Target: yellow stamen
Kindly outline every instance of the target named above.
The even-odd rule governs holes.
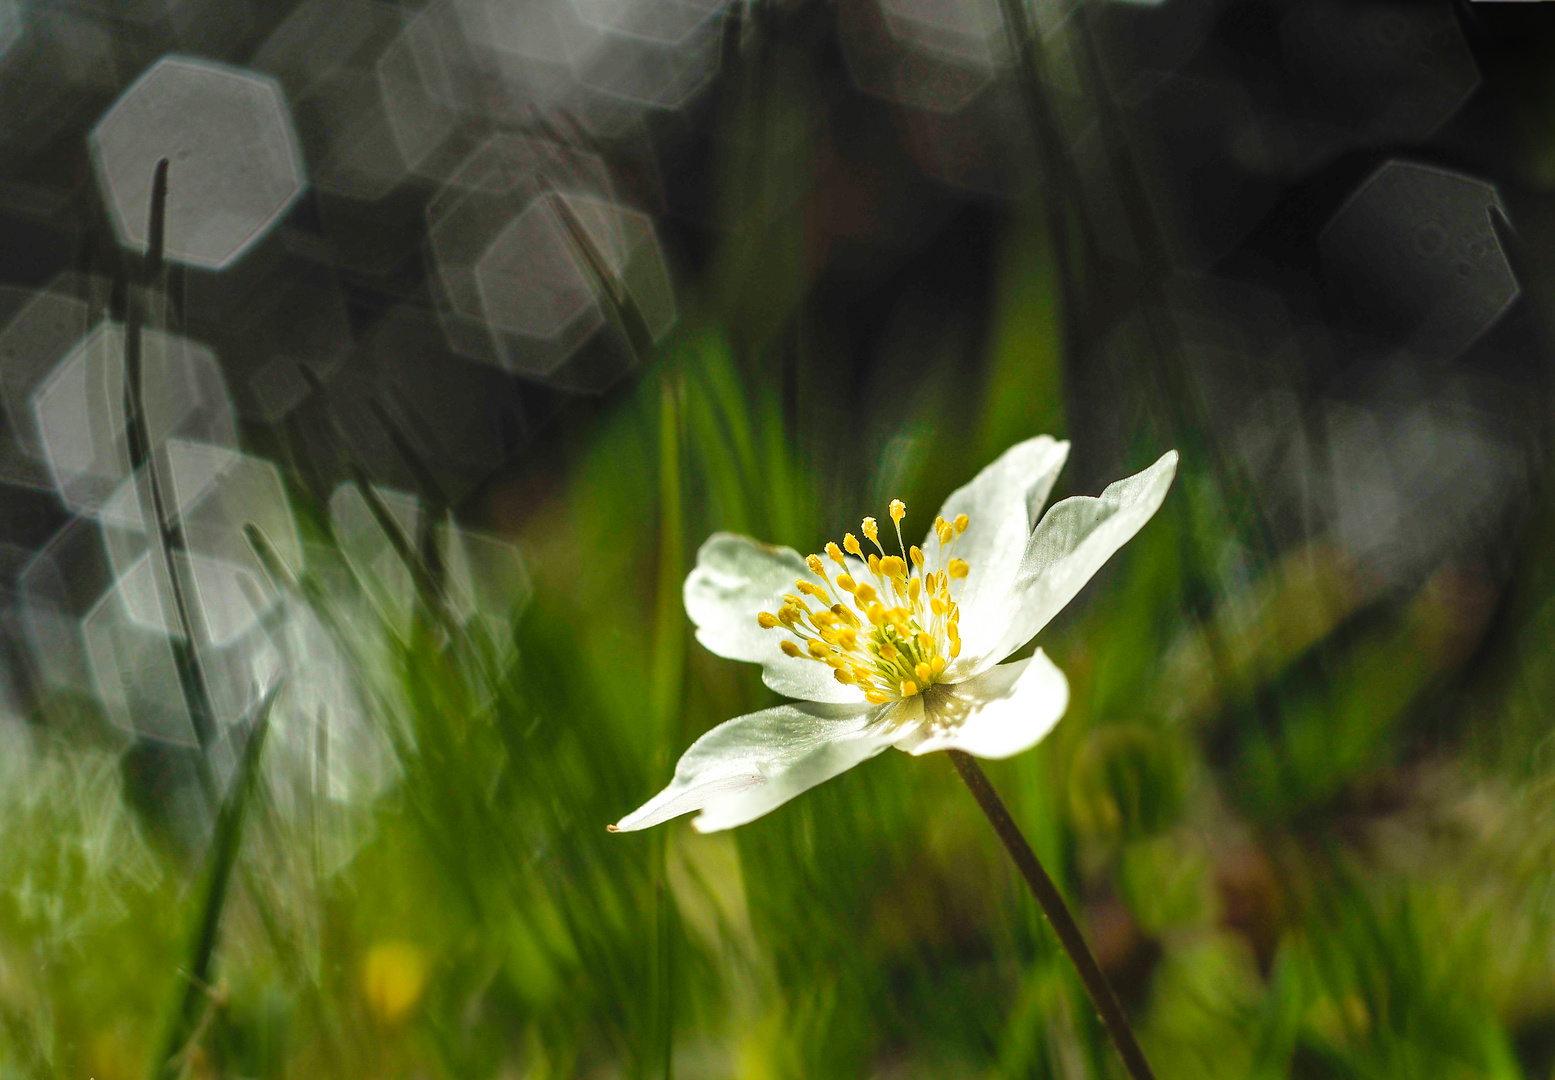
[[[878,704],[923,693],[943,676],[949,661],[960,654],[959,610],[950,593],[951,582],[968,577],[970,567],[965,559],[951,558],[954,538],[968,527],[967,515],[959,515],[952,521],[936,518],[934,531],[942,546],[938,560],[949,559],[933,572],[927,570],[923,549],[902,543],[901,555],[887,555],[880,546],[876,519],[864,517],[861,530],[877,551],[865,555],[856,536],[845,534],[842,544],[826,543],[824,554],[842,570],[829,578],[822,555],[805,556],[805,567],[817,578],[796,578],[793,593],[784,595],[777,612],[761,611],[755,618],[762,629],[785,628],[792,637],[779,643],[784,656],[811,659],[829,665],[840,684],[857,686],[867,702]],[[864,560],[875,577],[873,583],[854,580],[843,552]],[[899,500],[891,500],[888,511],[899,541],[906,506]],[[812,610],[806,598],[818,601],[819,610]]]

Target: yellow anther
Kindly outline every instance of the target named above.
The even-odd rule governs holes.
[[[881,560],[878,555],[872,553],[868,556],[867,563],[871,572],[878,576],[881,574]]]
[[[965,532],[969,525],[969,516],[963,513],[958,515],[954,520],[953,524],[956,534],[960,534]]]
[[[846,650],[852,650],[857,642],[857,631],[851,627],[845,627],[837,632],[837,644],[842,648]]]
[[[967,577],[969,570],[969,565],[966,560],[956,558],[952,558],[948,565],[948,570],[949,576],[953,579],[958,579]]]
[[[906,509],[905,505],[900,499],[891,501],[888,510],[890,516],[895,523],[899,523],[905,515]]]
[[[816,659],[823,659],[831,654],[831,649],[824,641],[813,639],[808,642],[808,651],[811,656]]]
[[[894,579],[904,578],[906,573],[906,564],[899,556],[887,556],[879,561],[879,570],[884,576]]]
[[[780,608],[776,616],[779,622],[786,626],[791,627],[798,617],[800,613],[794,608],[785,604],[784,606]]]
[[[920,632],[917,636],[917,641],[920,647],[925,652],[932,653],[935,646],[934,638],[926,632]]]
[[[903,680],[900,684],[900,692],[902,697],[909,697],[918,694],[918,686],[913,680]]]
[[[778,624],[778,620],[776,616],[767,611],[763,611],[758,614],[757,619],[758,625],[764,629],[774,629]]]
[[[872,517],[865,517],[862,521],[861,528],[867,539],[878,545],[878,526],[876,520]]]
[[[951,643],[950,656],[953,659],[959,656],[961,649],[961,641],[958,639],[953,639]]]
[[[944,615],[946,608],[946,603],[938,596],[932,596],[929,603],[932,614],[936,616]]]
[[[914,565],[921,569],[924,565],[924,556],[922,550],[915,545],[910,547],[909,551],[909,555]]]
[[[834,678],[840,683],[847,685],[853,684],[857,681],[852,671],[846,668],[839,667],[834,670]]]
[[[886,641],[880,648],[879,656],[887,662],[895,662],[899,657],[899,653],[895,646]]]
[[[929,664],[920,662],[914,668],[914,672],[919,682],[923,684],[927,685],[931,676],[931,669]]]
[[[825,575],[824,565],[820,557],[815,554],[811,554],[806,557],[806,566],[813,572],[824,577]]]
[[[870,584],[866,582],[857,585],[854,594],[857,603],[867,606],[874,602],[878,596],[876,589]]]
[[[856,584],[851,576],[845,573],[841,573],[837,577],[835,582],[838,588],[846,592],[851,593],[857,588]]]
[[[796,579],[796,588],[802,593],[822,600],[826,599],[826,593],[824,589],[805,579]]]
[[[837,617],[828,610],[814,613],[811,617],[811,622],[819,629],[825,629],[834,625],[837,621]]]
[[[865,696],[867,701],[873,704],[881,704],[885,703],[889,700],[888,696],[878,691],[866,692]]]
[[[922,583],[921,579],[915,577],[907,582],[907,590],[910,601],[916,608],[922,591]]]
[[[780,647],[784,654],[792,658],[797,658],[801,655],[801,651],[797,643],[791,640],[785,640],[781,642]]]
[[[946,661],[944,657],[936,655],[929,662],[930,671],[932,675],[937,677],[944,669],[946,665]]]
[[[878,628],[884,626],[887,621],[887,614],[883,606],[877,603],[869,604],[866,614],[872,624]]]
[[[952,525],[941,520],[935,527],[936,536],[938,540],[942,545],[949,542],[954,537],[954,529]]]
[[[847,533],[844,538],[843,545],[847,552],[856,556],[862,557],[862,549],[856,537],[852,533]]]
[[[845,559],[842,551],[835,542],[828,542],[825,548],[827,556],[840,566],[845,566]]]

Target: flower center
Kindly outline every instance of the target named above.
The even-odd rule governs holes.
[[[826,545],[826,555],[841,569],[829,575],[823,558],[813,553],[806,558],[807,567],[825,582],[824,586],[807,579],[796,579],[797,593],[785,595],[777,614],[764,611],[758,615],[758,625],[790,634],[780,645],[786,656],[808,658],[831,667],[838,682],[860,687],[868,701],[878,704],[919,694],[938,681],[948,662],[960,655],[959,608],[952,595],[952,583],[966,578],[970,565],[954,555],[955,542],[970,522],[964,513],[949,521],[937,516],[934,531],[938,547],[931,568],[922,549],[903,545],[899,526],[907,508],[897,499],[888,506],[902,555],[889,555],[879,543],[876,519],[864,517],[861,531],[877,551],[866,554],[855,535],[847,533],[840,548],[834,541]],[[872,580],[855,580],[844,552],[864,562]]]

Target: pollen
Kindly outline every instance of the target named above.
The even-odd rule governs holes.
[[[936,519],[928,551],[902,543],[901,523],[908,511],[902,500],[890,500],[888,511],[900,554],[889,553],[881,545],[877,519],[865,517],[860,530],[876,551],[865,553],[857,536],[845,534],[840,547],[835,541],[824,545],[825,555],[838,569],[829,575],[822,555],[808,555],[804,563],[815,579],[797,578],[794,593],[785,595],[776,614],[764,611],[756,616],[759,627],[782,634],[781,649],[787,657],[827,664],[840,684],[857,686],[869,703],[878,704],[922,694],[938,682],[961,650],[959,591],[971,569],[966,560],[954,556],[955,543],[971,524],[967,515]],[[820,610],[812,610],[805,598],[818,602]]]

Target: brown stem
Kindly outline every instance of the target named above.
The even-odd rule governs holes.
[[[1154,1080],[1154,1076],[1121,1006],[1056,887],[976,760],[961,750],[949,750],[949,756],[1023,876],[1051,926],[1077,970],[1087,992],[1130,1076],[1135,1080]]]

